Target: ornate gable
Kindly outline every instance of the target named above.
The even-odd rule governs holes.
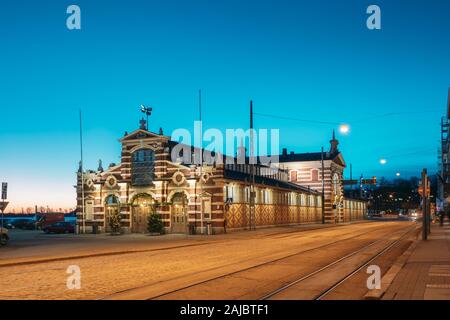
[[[333,159],[333,162],[344,168],[346,167],[346,164],[343,158],[342,153],[338,152],[340,153]]]
[[[165,137],[154,133],[147,131],[143,129],[137,129],[131,133],[124,136],[124,137],[118,140],[121,142],[130,141],[147,139],[152,138],[158,138]]]

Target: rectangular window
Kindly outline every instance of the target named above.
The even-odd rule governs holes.
[[[291,170],[290,173],[290,180],[291,182],[295,182],[299,181],[297,179],[297,171],[295,170]]]
[[[87,200],[85,204],[85,212],[86,220],[90,220],[89,221],[93,220],[94,216],[94,200]]]
[[[312,170],[311,173],[311,181],[318,181],[319,179],[319,174],[318,170]]]
[[[203,207],[204,218],[208,220],[211,219],[211,199],[202,199]]]
[[[131,173],[132,185],[137,186],[147,186],[151,184],[154,179],[155,159],[155,155],[153,150],[147,149],[143,149],[136,151],[132,154]]]
[[[248,203],[250,200],[250,189],[249,187],[245,187],[244,192],[244,202]]]
[[[225,201],[228,202],[233,202],[233,187],[228,185],[226,186],[225,187]]]

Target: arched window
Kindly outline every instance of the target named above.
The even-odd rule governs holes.
[[[145,186],[150,185],[154,178],[154,166],[155,166],[154,162],[155,158],[154,151],[149,149],[142,149],[133,153],[132,158],[132,164],[131,168],[132,172],[132,184],[135,186]]]
[[[132,199],[132,205],[136,207],[147,207],[153,205],[154,201],[151,195],[147,194],[139,194]]]
[[[335,196],[339,196],[341,195],[340,180],[338,173],[335,173],[333,176],[333,191]]]
[[[108,206],[115,206],[119,205],[119,201],[117,197],[118,196],[112,195],[108,195],[105,200],[105,205]]]
[[[185,206],[187,204],[188,200],[185,194],[181,192],[178,192],[174,194],[171,200],[172,203],[176,205],[180,205]]]

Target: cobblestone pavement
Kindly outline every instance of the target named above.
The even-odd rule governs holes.
[[[324,229],[310,230],[280,229],[276,231],[269,229],[254,233],[244,232],[229,236],[225,235],[203,245],[144,252],[92,257],[42,263],[0,267],[0,299],[99,299],[107,297],[112,294],[136,287],[147,286],[163,287],[167,281],[184,283],[192,278],[227,272],[286,255],[298,251],[302,248],[311,248],[359,233],[365,233],[371,230],[393,226],[404,226],[410,222],[371,222]],[[68,275],[65,270],[71,265],[78,265],[81,270],[81,290],[69,290],[66,285]]]

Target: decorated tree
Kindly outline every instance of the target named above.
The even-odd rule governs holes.
[[[111,230],[112,233],[120,233],[121,229],[121,215],[119,211],[117,210],[110,216],[109,223]]]
[[[151,234],[152,233],[164,234],[164,225],[160,214],[159,214],[154,211],[149,215],[148,220],[148,230]]]

